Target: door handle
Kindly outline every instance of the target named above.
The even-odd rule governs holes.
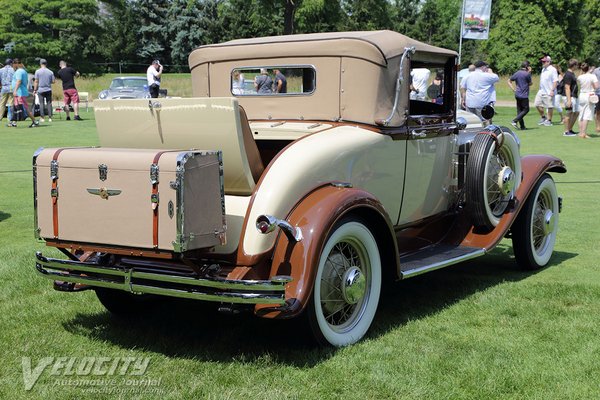
[[[427,136],[427,131],[425,130],[412,130],[410,134],[412,138],[423,138]]]

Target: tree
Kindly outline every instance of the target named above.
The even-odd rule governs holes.
[[[296,24],[298,32],[302,33],[323,32],[329,32],[338,30],[343,16],[343,12],[339,0],[303,0],[296,13]]]
[[[138,42],[137,55],[148,63],[153,59],[160,59],[162,64],[169,64],[170,60],[171,50],[168,41],[168,29],[166,25],[167,19],[167,13],[170,4],[170,0],[154,0],[150,1],[139,1],[134,3],[133,10],[138,17],[139,25],[139,29],[137,33],[137,44]]]
[[[37,58],[42,57],[48,59],[51,64],[55,64],[60,58],[64,58],[80,67],[87,64],[86,68],[90,68],[93,62],[106,57],[100,38],[102,30],[98,22],[98,2],[94,0],[72,0],[68,1],[34,0],[12,0],[3,2],[3,8],[0,17],[0,41],[11,50],[11,55],[16,55],[31,63]]]
[[[346,0],[342,2],[342,7],[345,12],[345,17],[344,30],[367,30],[392,29],[392,19],[391,21],[392,9],[391,4],[386,0]]]
[[[195,48],[201,45],[213,43],[219,40],[221,33],[220,24],[218,18],[218,0],[173,0],[168,12],[168,24],[172,62],[180,66],[187,66],[188,55]]]
[[[584,3],[583,0],[550,0],[543,2],[531,0],[498,0],[492,11],[492,24],[489,39],[481,42],[481,49],[498,72],[503,74],[514,72],[524,59],[536,60],[547,53],[557,62],[563,62],[573,57],[577,57],[582,52],[582,24],[580,19]]]

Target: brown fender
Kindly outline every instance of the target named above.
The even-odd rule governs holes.
[[[515,194],[514,205],[501,219],[498,225],[491,232],[479,232],[472,227],[460,244],[465,246],[480,247],[489,250],[498,244],[508,231],[531,192],[535,184],[545,172],[553,172],[564,173],[567,171],[564,163],[558,158],[548,155],[531,155],[522,157],[521,162],[523,179],[518,189]]]
[[[287,219],[290,224],[301,228],[304,239],[296,243],[290,243],[285,235],[279,233],[275,247],[269,276],[280,275],[290,275],[294,279],[286,287],[286,306],[276,307],[265,305],[256,305],[255,310],[256,315],[267,318],[289,318],[300,314],[310,299],[320,255],[332,228],[343,216],[350,214],[363,218],[372,231],[380,247],[382,253],[382,263],[391,256],[395,259],[394,272],[399,264],[397,247],[390,219],[380,202],[370,193],[358,189],[330,185],[321,187],[310,193],[293,209]]]

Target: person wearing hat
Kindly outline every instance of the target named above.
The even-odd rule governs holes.
[[[462,101],[462,105],[466,107],[467,111],[474,113],[486,124],[491,122],[484,119],[481,113],[482,109],[495,101],[495,83],[499,81],[499,77],[491,70],[486,62],[482,61],[475,62],[475,70],[465,77],[460,84],[460,88]]]
[[[534,105],[538,111],[541,118],[537,125],[552,126],[553,107],[554,107],[553,103],[554,96],[558,82],[558,73],[555,67],[552,66],[552,61],[550,56],[546,55],[540,59],[543,65],[540,77],[540,86],[534,101]],[[545,112],[547,109],[547,118]]]
[[[8,107],[8,118],[10,122],[11,116],[11,105],[13,101],[12,94],[11,84],[14,73],[13,64],[13,60],[9,58],[5,60],[5,65],[0,70],[0,81],[1,87],[0,96],[0,121],[4,116],[4,112]]]
[[[147,72],[147,79],[149,91],[151,98],[159,98],[159,91],[161,79],[161,76],[163,72],[163,67],[158,60],[153,60],[152,64],[148,67]]]
[[[40,122],[44,122],[44,116],[48,115],[48,121],[52,123],[52,85],[55,81],[55,77],[53,72],[47,68],[47,61],[43,57],[40,61],[40,68],[35,71],[34,78],[34,96],[37,95],[40,106]]]

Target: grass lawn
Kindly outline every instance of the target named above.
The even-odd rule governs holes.
[[[82,113],[83,122],[59,120],[36,129],[26,129],[26,122],[16,129],[0,126],[0,361],[0,398],[78,399],[82,398],[279,399],[591,399],[600,397],[600,280],[597,268],[600,257],[600,157],[600,140],[562,137],[562,126],[537,127],[537,117],[532,111],[526,122],[531,129],[520,133],[522,154],[549,153],[563,158],[570,172],[554,175],[559,193],[565,199],[555,253],[550,266],[536,273],[520,272],[515,263],[508,240],[486,257],[394,284],[394,291],[383,296],[378,314],[367,338],[358,344],[338,351],[313,347],[298,324],[257,319],[247,315],[232,317],[216,313],[209,307],[191,302],[168,300],[149,318],[125,321],[110,317],[91,292],[68,294],[54,291],[49,280],[38,277],[34,271],[34,251],[41,250],[56,257],[60,254],[33,239],[31,156],[38,147],[97,145],[93,113]],[[80,362],[85,357],[146,357],[150,359],[145,375],[76,376],[52,375],[51,367],[43,370],[36,385],[29,392],[24,389],[22,357],[30,357],[32,370],[44,357],[74,357]],[[506,125],[514,113],[514,108],[500,108],[495,122]],[[133,386],[141,379],[154,380],[154,386]],[[110,380],[98,386],[83,382],[95,378]]]

